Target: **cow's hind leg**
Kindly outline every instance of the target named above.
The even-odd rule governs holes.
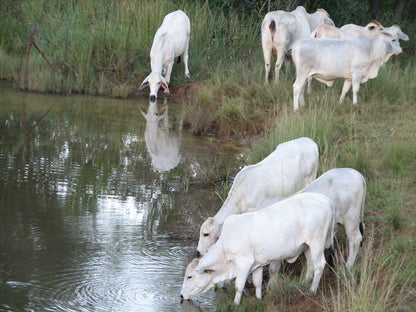
[[[275,67],[275,82],[277,83],[279,82],[279,78],[280,72],[283,62],[285,58],[285,54],[283,50],[282,49],[278,49],[277,52],[277,57]]]
[[[267,85],[269,81],[270,69],[271,54],[272,50],[267,48],[263,47],[263,52],[265,67],[265,82]]]
[[[278,277],[278,273],[280,269],[281,265],[281,261],[272,261],[269,266],[269,273],[270,275],[269,280],[267,286],[268,289],[272,288],[273,286],[277,284]]]
[[[304,281],[305,283],[309,282],[312,278],[314,273],[314,269],[313,262],[311,257],[311,253],[309,248],[307,248],[304,253],[305,254],[306,262],[306,269],[307,269]]]
[[[359,223],[355,224],[347,224],[349,223],[345,224],[345,230],[348,241],[348,258],[346,264],[346,266],[349,270],[353,265],[357,256],[362,239],[362,235],[360,230],[359,227]]]
[[[262,295],[262,287],[263,271],[263,267],[260,267],[253,271],[252,275],[253,279],[253,283],[255,287],[255,294],[257,299],[261,299]]]
[[[190,74],[188,64],[188,57],[189,41],[188,41],[186,45],[185,51],[183,55],[183,59],[185,68],[185,76],[188,78],[190,78]]]
[[[326,263],[324,253],[324,244],[317,246],[312,245],[309,247],[312,265],[313,265],[314,275],[312,283],[310,290],[312,293],[316,293],[322,274]]]

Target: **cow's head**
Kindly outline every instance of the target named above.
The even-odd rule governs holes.
[[[384,28],[384,32],[386,32],[393,36],[395,38],[401,40],[408,41],[409,39],[408,35],[404,33],[398,25],[392,25],[392,26]]]
[[[372,20],[370,23],[365,26],[365,27],[367,31],[367,37],[371,39],[373,39],[379,35],[384,29],[383,25],[379,22],[376,20]]]
[[[386,43],[386,58],[388,59],[389,56],[395,54],[393,55],[398,55],[402,53],[402,49],[400,45],[399,39],[398,39],[394,37],[390,34],[386,32],[383,32],[382,34],[384,39]]]
[[[189,264],[186,270],[182,287],[181,292],[181,299],[188,300],[197,295],[206,291],[215,285],[212,282],[214,275],[214,270],[207,268],[202,269],[199,265],[200,259],[193,259]]]
[[[314,13],[317,17],[317,21],[316,25],[309,25],[311,26],[311,30],[313,30],[320,25],[326,25],[335,26],[335,24],[331,18],[330,17],[327,11],[321,8],[320,8]]]
[[[235,264],[231,261],[221,261],[224,259],[212,258],[212,254],[207,254],[205,257],[193,259],[189,264],[186,269],[183,283],[181,291],[181,299],[188,300],[197,295],[207,291],[215,285],[215,284],[235,277]]]
[[[167,111],[168,107],[169,106],[165,105],[159,110],[157,106],[157,102],[155,101],[149,101],[149,105],[148,108],[142,107],[144,106],[139,106],[141,113],[148,123],[155,124],[161,120],[164,116],[164,115]]]
[[[198,256],[205,255],[210,246],[211,246],[218,240],[221,229],[221,226],[216,222],[214,218],[210,217],[202,224],[202,225],[200,229],[200,235],[198,244],[197,249],[197,254]]]
[[[149,99],[152,101],[156,100],[158,91],[160,87],[164,88],[165,92],[165,93],[169,93],[168,83],[162,75],[161,73],[156,72],[152,72],[145,78],[139,88],[140,91],[142,89],[149,85],[150,91]]]

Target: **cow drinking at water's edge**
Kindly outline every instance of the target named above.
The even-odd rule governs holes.
[[[317,144],[310,138],[304,137],[279,144],[275,150],[263,160],[258,163],[244,167],[236,176],[227,197],[222,206],[215,216],[208,218],[202,225],[200,229],[200,235],[197,250],[197,255],[203,255],[207,252],[208,248],[214,244],[220,235],[223,222],[230,214],[239,214],[254,210],[258,203],[264,199],[271,196],[288,196],[294,193],[313,181],[316,177],[319,159],[319,152]]]
[[[159,88],[162,87],[165,91],[165,93],[169,93],[169,87],[168,87],[175,58],[179,58],[183,55],[183,60],[185,67],[185,76],[190,78],[190,75],[188,65],[188,53],[190,34],[190,21],[187,15],[182,10],[178,10],[166,15],[161,25],[157,31],[154,38],[150,53],[151,65],[151,72],[144,80],[138,89],[141,89],[149,85],[150,91],[150,99],[155,101]]]
[[[262,267],[273,261],[279,261],[286,260],[290,263],[296,261],[297,257],[304,252],[307,260],[307,269],[305,280],[313,279],[310,291],[316,293],[325,264],[324,249],[332,246],[335,220],[332,203],[327,196],[317,193],[301,193],[261,210],[238,215],[234,214],[225,219],[222,232],[219,239],[202,258],[193,260],[187,267],[181,291],[181,298],[187,300],[210,289],[217,283],[234,278],[236,292],[234,303],[239,304],[247,277],[252,272],[254,285],[256,289],[256,297],[261,300],[262,276]]]

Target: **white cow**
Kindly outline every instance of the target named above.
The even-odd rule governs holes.
[[[312,32],[311,36],[315,38],[340,39],[345,39],[347,40],[357,38],[363,36],[368,38],[373,39],[379,35],[384,30],[384,26],[375,19],[365,26],[361,26],[353,24],[348,24],[338,28],[332,25],[320,25]]]
[[[399,41],[387,33],[383,33],[374,39],[369,39],[364,37],[360,37],[352,40],[312,39],[304,40],[298,43],[292,50],[292,58],[296,68],[296,79],[293,85],[294,101],[294,111],[298,111],[299,105],[304,106],[305,102],[303,92],[306,81],[310,76],[325,84],[331,86],[335,80],[341,78],[345,80],[339,101],[340,105],[344,99],[346,94],[352,85],[353,89],[353,104],[358,104],[357,95],[360,85],[370,79],[375,79],[381,66],[393,54],[399,55],[402,51]]]
[[[325,265],[324,249],[332,246],[334,227],[334,214],[331,200],[324,195],[317,193],[301,193],[293,196],[264,209],[244,214],[230,216],[225,220],[222,233],[216,244],[212,246],[202,258],[193,260],[187,267],[181,292],[181,298],[188,300],[198,294],[206,291],[221,281],[236,278],[235,282],[236,294],[234,300],[235,304],[239,304],[244,286],[249,273],[253,273],[253,282],[256,288],[256,297],[261,300],[262,267],[273,261],[279,261],[286,260],[291,263],[295,261],[300,254],[304,252],[307,260],[307,271],[305,281],[314,278],[310,289],[315,294]]]
[[[348,24],[338,28],[332,25],[320,25],[312,32],[311,36],[314,38],[339,39],[349,40],[363,36],[372,39],[383,33],[382,32],[384,28],[378,21],[374,20],[365,26],[361,26],[353,24]],[[311,85],[312,77],[308,77],[308,82],[307,93],[310,94],[312,90]]]
[[[162,24],[157,31],[154,38],[150,53],[151,65],[151,72],[144,80],[138,89],[141,89],[149,85],[150,91],[150,96],[151,100],[155,100],[157,97],[157,93],[161,85],[164,89],[166,94],[170,92],[168,87],[175,58],[179,58],[182,54],[185,67],[185,76],[190,78],[188,66],[188,53],[190,34],[190,21],[187,15],[182,10],[178,10],[171,13],[167,14],[163,20]]]
[[[332,200],[334,208],[336,223],[344,226],[346,235],[348,240],[349,252],[348,259],[346,263],[346,268],[351,268],[357,256],[363,235],[364,227],[363,221],[365,197],[366,193],[366,183],[364,178],[357,170],[350,168],[335,168],[326,172],[310,184],[296,193],[315,192],[325,195]],[[282,200],[285,198],[268,198],[259,203],[256,209],[262,209]],[[270,266],[271,275],[270,284],[276,283],[277,273],[280,267],[280,263],[275,263]]]
[[[362,26],[354,24],[347,24],[341,27],[340,29],[343,35],[344,40],[345,39],[350,39],[357,38],[361,36],[367,37],[368,38],[373,39],[380,35],[384,28],[384,27],[381,23],[376,20],[374,20],[365,26]]]
[[[156,101],[150,101],[147,110],[141,107],[140,109],[142,114],[146,120],[145,134],[144,134],[146,146],[149,154],[152,160],[152,166],[157,170],[164,171],[168,171],[176,167],[180,161],[180,144],[181,138],[180,133],[172,132],[169,125],[168,116],[168,106],[166,105],[159,111]],[[163,120],[164,126],[160,128],[159,121]]]
[[[392,25],[392,26],[384,28],[384,32],[388,33],[394,37],[395,38],[401,40],[408,41],[409,39],[408,35],[404,33],[398,25]]]
[[[356,38],[363,36],[368,38],[373,39],[382,33],[385,27],[375,20],[373,20],[365,26],[361,26],[353,24],[349,24],[345,25],[340,28],[336,27],[332,25],[320,25],[312,32],[311,36],[314,38],[339,39],[343,39],[348,40]]]
[[[314,14],[308,14],[303,6],[298,6],[296,9],[290,12],[282,11],[274,11],[267,13],[263,20],[261,31],[263,52],[265,64],[265,82],[267,83],[269,78],[271,57],[272,53],[275,53],[277,57],[275,68],[275,81],[278,82],[280,69],[286,55],[290,55],[290,51],[295,43],[299,40],[310,37],[310,33],[318,26],[322,24],[327,24],[334,25],[328,14],[324,9],[318,9]]]
[[[287,196],[292,194],[313,181],[316,177],[319,158],[319,152],[317,144],[310,138],[303,137],[298,139],[279,144],[273,152],[259,163],[244,167],[236,176],[227,197],[222,206],[214,217],[209,217],[202,225],[200,229],[200,235],[197,250],[197,254],[204,255],[210,246],[214,244],[220,235],[223,222],[230,214],[240,214],[254,209],[262,199],[273,196]]]

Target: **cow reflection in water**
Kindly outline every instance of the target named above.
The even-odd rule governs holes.
[[[170,129],[168,115],[168,107],[165,100],[163,107],[159,110],[156,101],[149,101],[149,105],[147,109],[140,107],[141,112],[146,120],[146,127],[144,136],[147,149],[152,159],[152,165],[154,169],[162,171],[168,171],[174,168],[179,164],[180,158],[180,148],[182,124],[182,119],[179,123],[179,134]],[[163,120],[163,125],[159,125],[159,121]]]

